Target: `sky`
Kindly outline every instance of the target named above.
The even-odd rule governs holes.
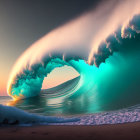
[[[30,46],[37,40],[54,29],[62,25],[79,16],[83,13],[89,10],[94,8],[98,5],[99,1],[89,0],[0,0],[0,96],[7,95],[6,88],[9,75],[13,65],[19,56]],[[74,69],[66,66],[62,68],[55,70],[45,79],[43,84],[43,88],[48,87],[46,88],[52,87],[67,80],[79,75]],[[59,80],[55,80],[55,83],[54,78]],[[60,81],[60,77],[62,77],[61,79]],[[57,75],[57,77],[54,76]]]

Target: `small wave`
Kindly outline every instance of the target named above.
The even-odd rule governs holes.
[[[21,110],[14,107],[12,107],[0,105],[0,124],[3,125],[17,125],[34,124],[39,124],[43,123],[47,124],[52,123],[59,123],[72,122],[80,120],[77,118],[67,118],[61,117],[45,116],[37,115],[29,113],[26,112]]]

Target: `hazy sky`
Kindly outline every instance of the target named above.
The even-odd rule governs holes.
[[[25,50],[33,43],[41,37],[49,32],[53,29],[67,22],[72,19],[77,17],[84,12],[88,11],[89,9],[94,8],[96,7],[99,1],[98,2],[93,0],[0,0],[0,95],[6,95],[6,86],[9,74],[12,67],[16,60],[23,52]],[[49,84],[51,88],[51,82],[52,78],[49,75]],[[72,71],[69,75],[70,75],[74,76],[76,72]],[[59,78],[60,77],[65,73],[60,72]],[[66,67],[61,71],[65,71]],[[71,72],[71,68],[67,68],[70,70]]]

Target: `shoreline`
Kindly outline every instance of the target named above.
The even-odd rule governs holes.
[[[101,139],[116,140],[124,139],[122,140],[140,140],[140,122],[135,122],[131,123],[118,124],[102,125],[88,125],[82,126],[74,125],[70,126],[66,125],[42,125],[36,126],[38,125],[32,126],[1,126],[0,129],[0,135],[1,133],[0,139],[5,140],[17,140],[32,139],[36,140],[57,139],[64,139],[69,140],[69,139],[73,140],[73,139],[77,140],[79,139],[84,140],[93,139],[97,140]]]

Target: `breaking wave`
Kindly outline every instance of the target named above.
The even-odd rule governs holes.
[[[74,109],[76,114],[96,113],[104,111],[120,109],[138,104],[140,103],[140,85],[139,87],[140,79],[140,8],[139,10],[140,1],[134,0],[136,1],[124,1],[117,4],[113,2],[107,2],[95,10],[85,14],[78,18],[54,30],[42,38],[25,51],[17,61],[14,66],[9,79],[7,90],[8,90],[8,94],[16,100],[31,98],[39,95],[40,94],[44,95],[41,90],[44,78],[54,69],[66,65],[74,68],[80,75],[77,79],[73,80],[66,85],[62,85],[60,91],[54,88],[52,94],[45,96],[49,101],[47,105],[55,103],[57,107],[58,104],[64,107],[61,113],[67,111]],[[71,115],[71,112],[67,113]]]

